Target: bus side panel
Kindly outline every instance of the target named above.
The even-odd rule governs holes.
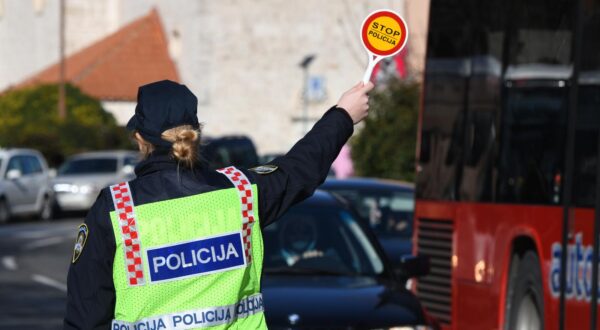
[[[562,215],[562,209],[558,207],[443,202],[417,201],[416,213],[417,224],[420,219],[446,221],[451,220],[454,224],[452,251],[452,316],[451,329],[503,329],[504,321],[505,297],[514,241],[519,237],[531,238],[540,260],[542,286],[544,294],[544,323],[546,329],[558,329],[558,320],[559,310],[557,286],[559,257],[553,250],[560,246]],[[567,296],[567,330],[589,326],[589,299],[590,283],[583,274],[591,273],[591,238],[589,234],[592,228],[593,211],[587,210],[577,210],[575,214],[574,233],[570,248],[573,262],[568,263],[577,273],[575,277],[568,275]],[[416,241],[414,251],[420,252]],[[418,238],[418,223],[415,237]]]
[[[570,239],[568,242],[567,269],[567,282],[565,296],[566,301],[565,320],[566,324],[565,329],[580,329],[589,328],[591,292],[592,281],[591,283],[593,240],[593,231],[594,213],[592,209],[576,209],[573,214],[570,229]],[[558,279],[553,283],[551,273],[558,274],[559,269],[558,265],[559,259],[555,258],[554,264],[550,269],[551,275],[547,278],[550,282],[548,288],[554,297],[552,298],[558,307]],[[560,245],[560,239],[554,243]],[[554,249],[558,249],[557,245]]]
[[[486,287],[487,291],[479,295],[477,301],[488,308],[485,314],[475,313],[465,308],[458,308],[458,322],[455,329],[465,329],[478,322],[481,315],[485,315],[485,327],[491,329],[503,329],[504,325],[507,288],[514,242],[519,237],[530,239],[532,246],[536,251],[540,260],[541,280],[544,293],[544,322],[547,329],[553,329],[558,321],[558,304],[550,300],[550,293],[547,283],[551,258],[551,242],[555,239],[560,239],[562,212],[561,208],[555,207],[463,203],[458,211],[457,223],[457,253],[460,257],[455,277],[462,285],[458,285],[458,297],[465,296],[464,290],[475,285]]]

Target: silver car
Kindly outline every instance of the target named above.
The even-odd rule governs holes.
[[[37,215],[44,220],[48,220],[52,218],[53,192],[50,186],[50,177],[48,167],[44,158],[40,152],[29,149],[0,149],[0,223],[6,222],[13,216]]]
[[[114,151],[106,151],[82,153],[71,157],[58,169],[57,175],[53,182],[53,189],[55,193],[57,206],[60,211],[84,211],[89,209],[95,201],[101,189],[110,185],[125,181],[131,180],[135,177],[134,168],[139,160],[139,153],[131,151],[116,150]]]

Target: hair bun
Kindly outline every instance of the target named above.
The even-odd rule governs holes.
[[[185,129],[187,130],[182,130],[176,134],[175,141],[176,142],[191,142],[197,139],[198,135],[196,131],[195,130],[191,130]]]
[[[162,134],[162,138],[173,143],[172,148],[172,154],[177,160],[185,163],[188,167],[192,167],[198,160],[199,146],[199,140],[200,132],[189,125],[184,125],[167,130]]]

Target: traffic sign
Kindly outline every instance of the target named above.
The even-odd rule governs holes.
[[[361,39],[369,57],[369,63],[363,78],[363,82],[366,83],[370,80],[372,72],[376,64],[384,58],[393,56],[400,52],[406,44],[408,37],[408,31],[406,23],[400,15],[393,11],[389,10],[379,10],[370,14],[363,22],[361,30]]]

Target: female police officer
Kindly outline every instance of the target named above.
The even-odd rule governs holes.
[[[353,125],[365,118],[368,111],[368,92],[374,85],[359,83],[342,95],[340,99],[286,155],[254,169],[242,170],[233,167],[212,171],[200,165],[198,159],[199,128],[196,97],[184,86],[170,81],[162,81],[139,87],[137,109],[127,126],[132,131],[145,158],[136,168],[137,179],[103,189],[79,230],[68,277],[68,300],[64,329],[191,329],[208,327],[243,329],[266,329],[260,286],[263,251],[261,229],[277,219],[291,206],[310,196],[324,180],[334,159],[353,132]]]

